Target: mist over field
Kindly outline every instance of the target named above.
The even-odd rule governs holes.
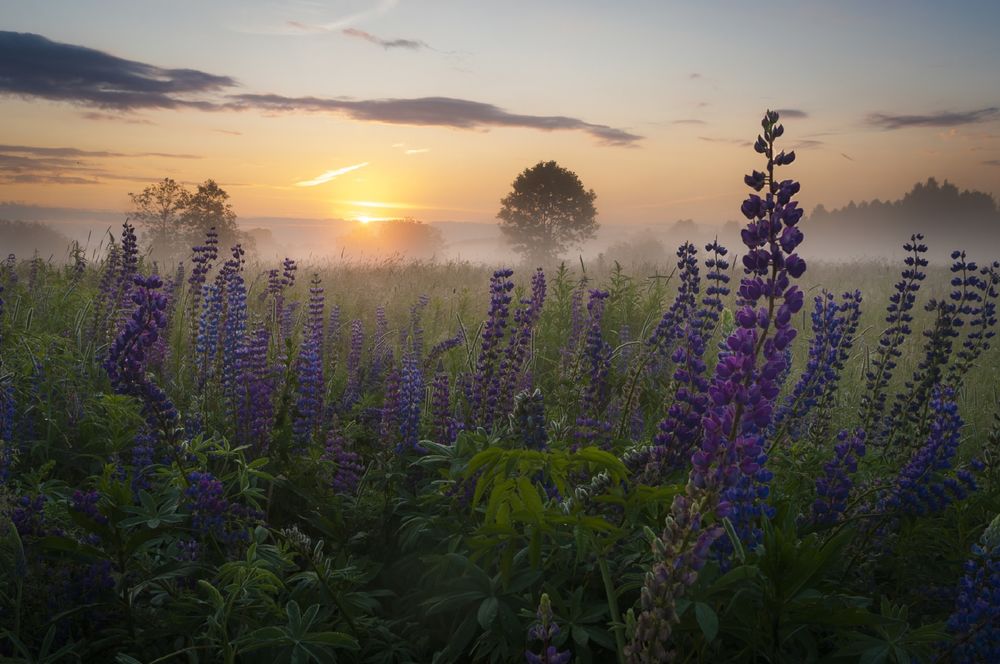
[[[152,664],[986,664],[1000,661],[1000,3],[986,0],[683,2],[572,0],[174,0],[0,0],[0,662]]]

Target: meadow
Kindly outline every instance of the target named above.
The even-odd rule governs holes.
[[[746,226],[735,246],[682,244],[664,265],[569,264],[511,269],[463,263],[257,264],[211,235],[169,274],[144,259],[130,224],[97,261],[75,252],[64,265],[11,255],[0,271],[0,655],[4,661],[225,662],[987,662],[1000,660],[1000,350],[993,344],[1000,271],[992,257],[955,253],[947,264],[928,264],[923,237],[901,238],[898,263],[806,263],[810,231],[794,201],[799,185],[774,173],[795,158],[773,147],[783,131],[769,113],[757,144],[767,170],[747,175]]]

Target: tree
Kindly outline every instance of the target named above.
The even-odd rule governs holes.
[[[146,241],[155,257],[166,259],[174,258],[188,251],[190,247],[201,242],[210,228],[215,227],[218,233],[220,245],[225,247],[242,240],[236,224],[236,215],[228,201],[230,196],[213,179],[207,179],[193,193],[169,177],[160,182],[146,187],[139,194],[129,193],[133,208],[130,216],[144,232]]]
[[[539,163],[523,171],[513,182],[511,192],[501,200],[501,209],[497,216],[500,221],[500,229],[516,251],[531,261],[547,261],[557,257],[567,249],[593,237],[598,227],[594,202],[596,195],[593,190],[586,190],[576,174],[552,161]]]
[[[156,253],[165,256],[171,256],[182,249],[186,234],[182,232],[183,216],[190,202],[191,194],[173,179],[166,178],[156,184],[147,186],[139,194],[129,193],[133,208],[130,216],[145,233],[148,243],[155,249]]]
[[[227,246],[239,241],[239,234],[236,224],[236,215],[229,201],[230,196],[213,179],[209,179],[197,186],[197,190],[191,195],[182,216],[182,222],[188,235],[189,240],[198,241],[202,239],[210,228],[214,227],[218,233],[221,246]]]

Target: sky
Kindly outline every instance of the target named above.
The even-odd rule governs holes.
[[[0,202],[115,211],[128,210],[128,194],[167,176],[190,185],[212,177],[229,192],[239,217],[378,219],[407,216],[427,221],[492,221],[518,172],[552,158],[595,190],[602,225],[668,222],[683,218],[715,223],[738,218],[745,173],[762,165],[751,147],[765,108],[780,109],[786,129],[784,146],[799,157],[786,173],[802,182],[802,205],[834,207],[871,198],[894,199],[929,176],[1000,196],[1000,3],[899,1],[684,2],[395,0],[153,2],[0,0]]]

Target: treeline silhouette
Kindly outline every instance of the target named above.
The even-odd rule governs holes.
[[[14,254],[17,259],[31,259],[37,250],[39,256],[44,260],[51,258],[61,262],[67,255],[71,244],[70,239],[50,226],[40,222],[30,222],[0,219],[0,259],[6,259],[9,254]]]
[[[901,243],[913,233],[922,233],[932,248],[942,254],[959,247],[969,247],[986,256],[995,255],[1000,248],[1000,207],[992,195],[980,191],[962,190],[946,180],[942,184],[932,177],[925,182],[919,182],[900,199],[892,201],[875,200],[849,204],[839,209],[828,210],[819,204],[805,222],[803,229],[809,235],[813,249],[823,255],[835,258],[885,256],[897,254]]]

